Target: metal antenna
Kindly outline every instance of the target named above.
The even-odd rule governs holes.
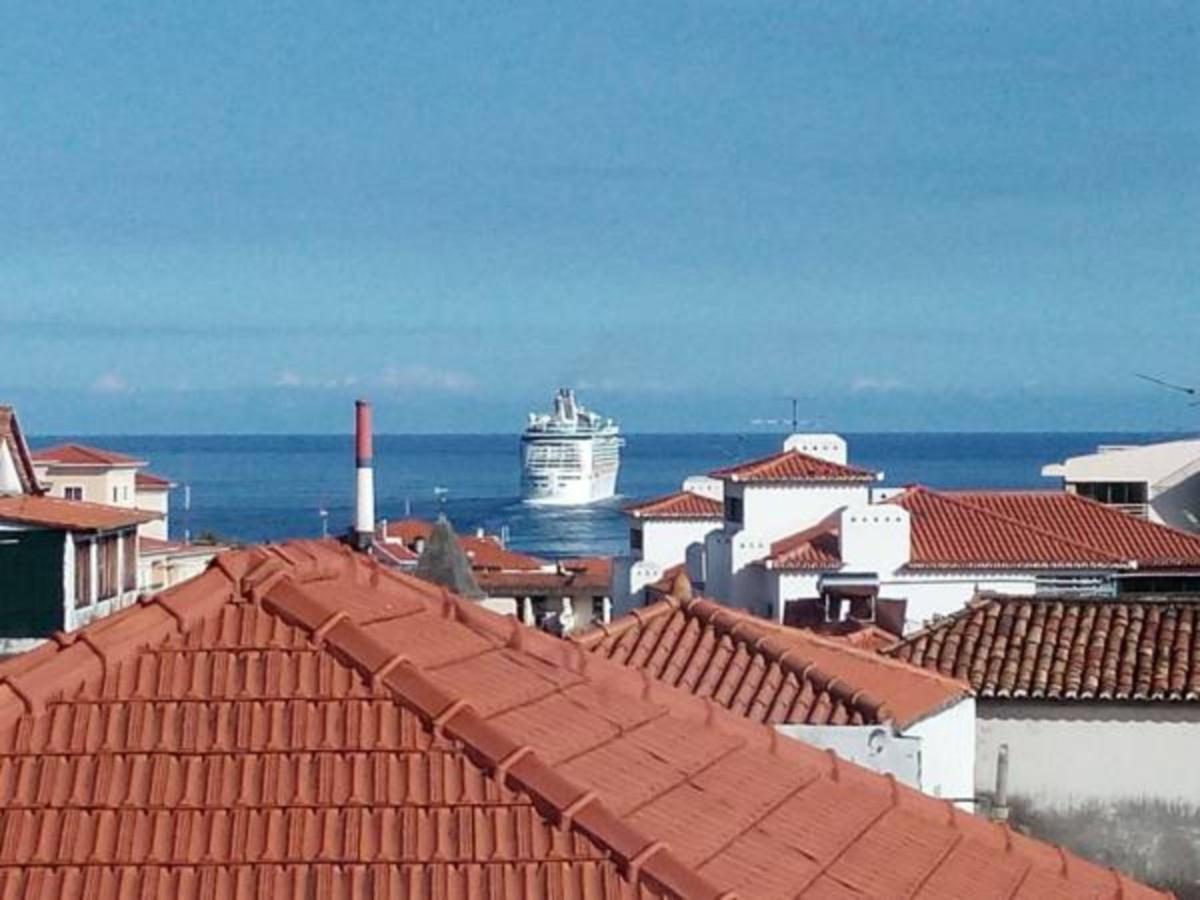
[[[781,418],[755,418],[750,420],[750,424],[756,426],[790,426],[792,433],[797,433],[801,425],[814,427],[818,424],[816,420],[809,419],[801,421],[798,416],[799,404],[799,397],[790,397],[792,411],[790,420]]]
[[[1135,372],[1133,376],[1165,388],[1186,394],[1186,395],[1194,397],[1200,393],[1197,388],[1189,386],[1182,385],[1149,375]],[[1200,401],[1193,401],[1188,404],[1194,406],[1200,405]]]

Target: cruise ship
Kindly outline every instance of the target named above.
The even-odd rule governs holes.
[[[616,422],[586,409],[577,403],[573,391],[561,388],[554,399],[554,411],[549,414],[530,413],[528,424],[521,437],[522,471],[522,497],[526,503],[546,505],[583,505],[614,497],[623,441]]]

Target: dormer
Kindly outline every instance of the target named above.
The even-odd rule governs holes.
[[[742,533],[748,538],[770,542],[804,529],[844,506],[869,503],[870,486],[882,478],[882,473],[846,464],[846,441],[838,435],[792,435],[785,443],[785,449],[770,456],[715,471],[710,475],[724,482],[725,531],[727,535]],[[818,456],[799,450],[800,445],[824,455]]]

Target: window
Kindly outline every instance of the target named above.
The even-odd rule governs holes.
[[[138,573],[137,548],[137,536],[136,531],[128,531],[122,537],[123,574],[122,581],[122,591],[128,591],[136,590]]]
[[[66,486],[64,489],[64,496],[66,500],[83,501],[83,488],[80,486]]]
[[[114,504],[118,502],[119,498],[118,492],[118,488],[114,486],[112,490],[112,496],[113,494],[112,500]]]
[[[76,540],[75,549],[75,609],[82,609],[91,604],[91,541]]]
[[[1145,482],[1081,482],[1075,484],[1076,494],[1107,504],[1143,504],[1147,502],[1147,486]]]
[[[107,535],[96,541],[96,548],[98,552],[97,575],[98,587],[97,596],[98,600],[108,600],[118,593],[118,574],[119,570],[118,547],[118,537],[114,535]]]
[[[743,502],[741,497],[730,496],[725,498],[725,517],[726,521],[738,524],[743,524]]]
[[[644,548],[643,537],[643,531],[639,528],[630,528],[630,549],[636,551],[640,551]]]
[[[606,605],[604,596],[592,596],[592,622],[607,623],[605,612]]]

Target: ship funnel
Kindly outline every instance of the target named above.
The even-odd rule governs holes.
[[[373,541],[375,522],[375,504],[373,474],[372,414],[370,404],[364,400],[357,400],[355,406],[355,438],[356,492],[354,532],[354,545],[361,550],[369,549]]]

